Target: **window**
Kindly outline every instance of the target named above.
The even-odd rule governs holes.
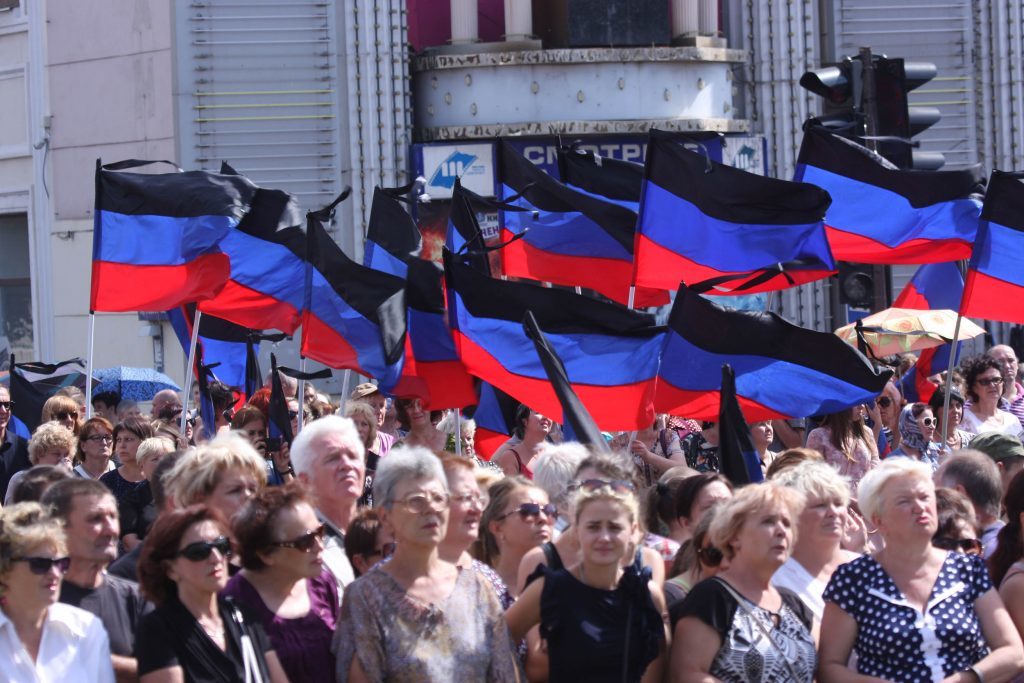
[[[0,215],[0,253],[3,257],[0,261],[0,367],[5,367],[9,361],[9,356],[13,351],[17,360],[28,361],[34,357],[28,223],[26,214]]]

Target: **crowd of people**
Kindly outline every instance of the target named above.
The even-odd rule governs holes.
[[[339,406],[314,391],[298,397],[294,381],[281,375],[296,436],[290,444],[268,437],[269,388],[234,406],[231,389],[213,384],[218,424],[206,429],[188,414],[181,433],[182,397],[170,390],[155,395],[149,413],[111,393],[93,395],[90,419],[80,390],[64,389],[44,404],[40,425],[27,441],[13,433],[10,390],[0,387],[0,679],[7,681],[280,682],[532,681],[686,682],[934,681],[981,683],[1024,680],[1024,393],[1013,348],[999,345],[959,366],[947,391],[939,387],[927,402],[906,402],[894,381],[867,404],[812,419],[762,421],[749,425],[765,481],[738,486],[720,473],[717,425],[666,415],[634,434],[609,435],[606,449],[563,440],[559,425],[523,404],[516,412],[513,433],[488,462],[474,451],[474,422],[410,399],[389,399],[372,383],[360,384]]]

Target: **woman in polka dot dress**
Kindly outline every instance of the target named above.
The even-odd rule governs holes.
[[[874,680],[920,683],[946,681],[991,683],[1009,680],[1024,667],[1024,648],[981,558],[937,549],[930,544],[937,527],[935,492],[929,465],[900,458],[886,461],[865,476],[857,489],[860,507],[869,524],[877,527],[884,542],[883,550],[840,566],[833,575],[823,596],[826,603],[821,629],[819,678],[823,683]],[[852,651],[857,653],[856,672],[847,666]]]

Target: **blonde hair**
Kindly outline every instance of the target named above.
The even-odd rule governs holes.
[[[77,447],[77,440],[74,434],[61,424],[54,422],[45,422],[37,427],[28,444],[28,457],[32,465],[36,465],[45,451],[51,448],[67,448],[69,460],[75,454]]]
[[[203,502],[211,495],[225,472],[230,469],[241,469],[252,475],[261,488],[266,485],[266,467],[264,461],[246,439],[236,434],[228,433],[219,436],[209,443],[188,452],[176,462],[174,466],[164,477],[165,487],[179,507],[185,507]]]
[[[796,489],[783,486],[773,481],[763,483],[747,485],[736,491],[733,497],[721,503],[710,526],[709,535],[712,544],[723,551],[726,558],[732,559],[736,553],[730,544],[739,534],[747,520],[757,512],[778,505],[786,507],[791,517],[794,544],[796,539],[796,519],[802,510],[804,503],[804,496]]]
[[[638,524],[640,515],[639,504],[635,495],[615,492],[610,486],[603,486],[591,491],[587,491],[581,488],[576,493],[571,500],[574,507],[574,514],[573,525],[578,526],[579,519],[584,508],[591,503],[597,501],[608,501],[623,507],[634,524]]]
[[[36,546],[45,545],[55,546],[58,556],[66,553],[66,540],[63,522],[52,516],[48,509],[36,502],[23,502],[8,507],[0,511],[0,577],[4,577],[10,572],[14,558],[24,556]]]
[[[350,419],[357,415],[361,416],[366,421],[369,426],[369,433],[364,444],[365,449],[368,450],[374,446],[378,430],[376,414],[368,403],[360,401],[348,401],[345,405],[343,416]]]
[[[926,464],[907,458],[891,458],[883,461],[880,465],[869,472],[860,480],[857,493],[858,504],[865,519],[869,521],[880,518],[884,504],[883,490],[891,480],[901,477],[910,477],[926,483],[934,489],[931,467]]]
[[[175,449],[175,443],[169,438],[162,436],[148,438],[142,441],[139,446],[136,455],[136,461],[139,466],[149,458],[173,452]]]
[[[829,500],[838,499],[844,507],[849,504],[850,496],[849,479],[841,474],[830,465],[822,461],[808,460],[789,467],[776,475],[773,481],[781,485],[790,487],[800,492],[808,499],[814,498],[822,500]]]

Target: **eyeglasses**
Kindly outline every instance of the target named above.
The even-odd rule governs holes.
[[[983,551],[983,543],[978,539],[955,539],[948,537],[940,537],[932,539],[932,545],[937,548],[949,551],[956,551],[971,555],[981,555]]]
[[[408,496],[404,499],[392,501],[392,502],[401,504],[406,510],[412,513],[419,514],[431,511],[441,511],[447,509],[450,505],[451,498],[448,494],[432,493],[428,495],[421,493],[416,493]]]
[[[0,409],[7,411],[11,411],[15,404],[13,401],[9,400],[7,401],[0,401]]]
[[[296,549],[301,552],[309,552],[315,548],[318,541],[322,541],[326,532],[326,525],[322,524],[315,529],[303,535],[291,540],[271,543],[273,546]]]
[[[65,420],[70,419],[77,420],[80,414],[76,411],[61,411],[59,412],[53,413],[51,419],[54,420]]]
[[[881,408],[887,408],[892,405],[893,401],[891,398],[882,396],[884,397],[879,398],[877,402]]]
[[[610,488],[613,492],[623,495],[635,493],[635,485],[631,482],[627,480],[616,480],[589,479],[582,481],[570,481],[567,487],[568,491],[582,490],[588,492],[593,492],[603,488]]]
[[[723,554],[721,550],[713,546],[698,547],[697,554],[702,563],[710,567],[717,567],[721,562],[723,558]]]
[[[475,503],[481,507],[486,507],[489,502],[489,497],[479,493],[465,493],[451,496],[451,501],[462,505],[466,505],[471,503]]]
[[[113,436],[110,434],[95,434],[85,438],[86,441],[99,442],[113,442]]]
[[[931,417],[926,417],[922,419],[922,424],[926,427],[930,427],[934,426],[937,422],[935,418]]]
[[[976,381],[978,385],[983,386],[990,386],[994,384],[1003,384],[1003,377],[989,377],[987,378],[978,378]]]
[[[50,572],[52,567],[57,567],[58,573],[63,574],[67,572],[70,566],[71,560],[69,557],[56,558],[40,557],[14,557],[11,561],[20,562],[26,562],[31,573],[36,575],[43,576]]]
[[[217,550],[223,558],[229,557],[232,553],[230,540],[225,535],[208,542],[204,541],[191,543],[183,548],[173,555],[173,557],[182,557],[192,562],[196,562],[203,561],[209,558],[214,550]]]
[[[518,513],[523,521],[527,521],[534,518],[538,518],[542,512],[549,518],[553,518],[557,517],[557,507],[553,504],[524,503],[506,513],[495,518],[495,521],[500,521],[514,514]]]
[[[381,556],[383,560],[392,556],[396,548],[396,543],[392,542],[383,544],[380,548],[367,553],[363,553],[362,555],[367,558],[377,556]]]

